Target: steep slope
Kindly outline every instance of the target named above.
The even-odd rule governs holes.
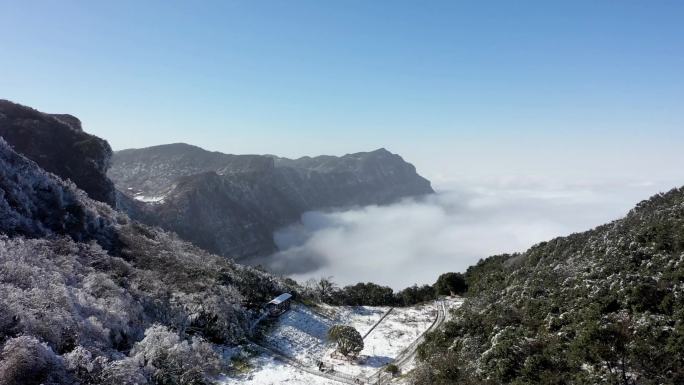
[[[148,222],[172,230],[184,238],[205,249],[227,256],[233,257],[258,255],[272,250],[272,233],[275,228],[297,220],[300,211],[294,208],[286,196],[275,188],[271,180],[272,174],[264,173],[245,173],[238,177],[222,176],[212,172],[180,178],[175,187],[165,198],[163,203],[143,206],[144,219]]]
[[[242,340],[261,305],[273,296],[286,290],[291,291],[281,280],[259,271],[234,264],[222,257],[211,255],[158,229],[139,224],[102,203],[91,199],[75,186],[40,168],[36,163],[17,153],[4,141],[0,140],[0,384],[87,384],[208,383],[208,377],[223,369],[220,357],[214,351],[213,343],[233,345]]]
[[[112,250],[119,244],[115,229],[115,212],[105,204],[88,200],[83,191],[79,190],[71,183],[63,182],[44,171],[31,161],[13,151],[7,142],[0,138],[0,230],[10,236],[21,235],[31,237],[42,237],[54,234],[68,235],[76,241],[97,240],[104,248]]]
[[[302,213],[311,210],[346,206],[389,203],[403,197],[432,193],[429,181],[417,174],[414,166],[406,162],[399,156],[382,149],[372,152],[351,154],[340,157],[324,156],[312,158],[307,157],[293,160],[271,156],[245,155],[230,155],[207,151],[185,144],[172,144],[136,150],[125,150],[116,153],[109,173],[119,189],[130,197],[150,203],[135,205],[131,214],[143,221],[171,230],[205,249],[230,257],[245,258],[269,254],[275,250],[272,235],[277,228],[297,221]]]
[[[469,287],[468,299],[442,331],[432,334],[420,350],[424,362],[415,373],[414,383],[423,384],[684,384],[684,187],[641,202],[624,218],[587,232],[559,238],[535,246],[522,254],[491,257],[468,269],[466,276]]]
[[[106,141],[86,133],[82,130],[80,121],[74,116],[62,114],[46,114],[27,107],[4,100],[0,100],[0,135],[18,152],[39,164],[44,169],[56,174],[62,178],[71,180],[81,189],[87,192],[91,198],[113,205],[115,201],[115,190],[113,184],[106,175],[112,153],[111,149]]]

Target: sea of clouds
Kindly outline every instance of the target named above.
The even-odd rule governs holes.
[[[374,282],[400,289],[413,284],[433,283],[438,275],[447,271],[463,271],[480,259],[495,254],[523,251],[535,243],[575,232],[582,231],[624,216],[637,202],[659,192],[674,187],[656,183],[631,182],[558,184],[535,181],[505,181],[475,186],[451,186],[433,195],[401,201],[391,205],[358,207],[340,211],[321,212],[317,211],[304,213],[299,224],[280,229],[273,235],[280,251],[266,260],[269,269],[303,281],[311,278],[330,277],[342,285],[364,281]]]

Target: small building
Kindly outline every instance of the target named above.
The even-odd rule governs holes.
[[[283,293],[272,300],[266,305],[266,309],[269,315],[275,317],[280,315],[284,313],[290,309],[292,295],[288,293]]]

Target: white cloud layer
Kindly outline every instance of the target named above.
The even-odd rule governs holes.
[[[301,223],[280,230],[273,235],[281,251],[270,257],[269,268],[275,271],[287,274],[298,280],[330,276],[340,284],[370,281],[400,289],[413,284],[433,283],[438,275],[447,271],[463,271],[482,258],[499,253],[523,251],[535,243],[590,228],[622,216],[640,200],[670,187],[652,183],[634,183],[554,185],[528,181],[508,181],[476,188],[455,188],[420,199],[410,199],[386,206],[370,206],[335,212],[309,212],[303,215]]]

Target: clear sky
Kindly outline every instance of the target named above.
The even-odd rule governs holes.
[[[86,130],[107,139],[117,149],[183,141],[214,150],[235,153],[272,153],[287,156],[346,153],[386,147],[416,164],[421,172],[438,182],[464,178],[560,178],[576,181],[586,178],[670,179],[684,183],[684,1],[366,1],[36,1],[0,1],[0,96],[44,111],[74,114],[83,120]]]

